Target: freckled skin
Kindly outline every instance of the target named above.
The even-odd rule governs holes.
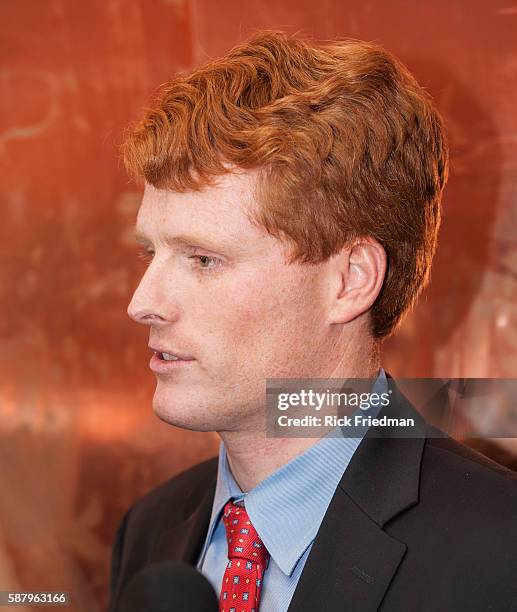
[[[203,431],[261,431],[264,427],[265,380],[269,377],[323,377],[330,374],[335,364],[336,352],[328,349],[337,345],[341,326],[329,325],[327,316],[330,305],[328,264],[309,265],[286,263],[286,245],[251,223],[246,213],[251,210],[254,175],[250,172],[221,176],[215,185],[200,192],[177,193],[146,186],[137,221],[137,228],[146,234],[153,257],[128,307],[128,314],[137,322],[150,325],[150,344],[160,344],[193,356],[196,361],[187,368],[178,369],[170,375],[156,374],[157,385],[153,401],[154,412],[164,421],[180,427]],[[165,234],[188,234],[210,239],[216,244],[212,249],[200,248],[188,252],[172,246],[165,241]],[[221,264],[212,270],[203,269],[198,260],[192,259],[193,254],[221,258]]]

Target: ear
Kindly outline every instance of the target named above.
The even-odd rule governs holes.
[[[329,313],[329,323],[347,323],[369,310],[375,301],[381,290],[387,267],[387,256],[384,248],[378,241],[370,237],[357,238],[352,244],[344,247],[334,258],[332,263],[331,306]]]

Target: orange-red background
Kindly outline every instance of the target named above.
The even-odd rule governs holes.
[[[123,127],[138,115],[153,89],[168,78],[222,53],[256,29],[271,28],[300,31],[320,39],[346,36],[379,42],[398,55],[435,98],[449,129],[452,151],[451,176],[444,203],[444,218],[432,284],[398,335],[387,344],[383,365],[395,376],[477,376],[514,377],[516,370],[517,252],[515,234],[517,203],[517,7],[509,0],[421,0],[278,1],[149,0],[4,0],[0,5],[1,62],[0,193],[2,207],[0,293],[3,314],[0,325],[0,589],[66,589],[73,593],[72,611],[94,612],[105,609],[111,541],[124,509],[142,493],[183,468],[216,452],[216,436],[179,431],[160,422],[151,411],[154,378],[148,369],[147,330],[129,321],[125,310],[142,271],[130,238],[141,193],[127,179],[115,151]]]

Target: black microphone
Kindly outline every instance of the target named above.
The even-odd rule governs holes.
[[[210,582],[199,572],[189,565],[176,561],[167,561],[148,565],[133,576],[124,590],[116,612],[219,612],[218,598]]]

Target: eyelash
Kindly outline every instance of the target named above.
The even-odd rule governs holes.
[[[218,258],[212,257],[205,255],[195,255],[190,257],[190,259],[194,259],[199,261],[200,258],[205,258],[211,262],[215,264],[212,268],[208,268],[201,266],[201,270],[208,272],[212,272],[219,266],[221,262]],[[152,259],[155,254],[151,251],[146,251],[141,249],[137,251],[137,256],[142,260],[148,265]]]

